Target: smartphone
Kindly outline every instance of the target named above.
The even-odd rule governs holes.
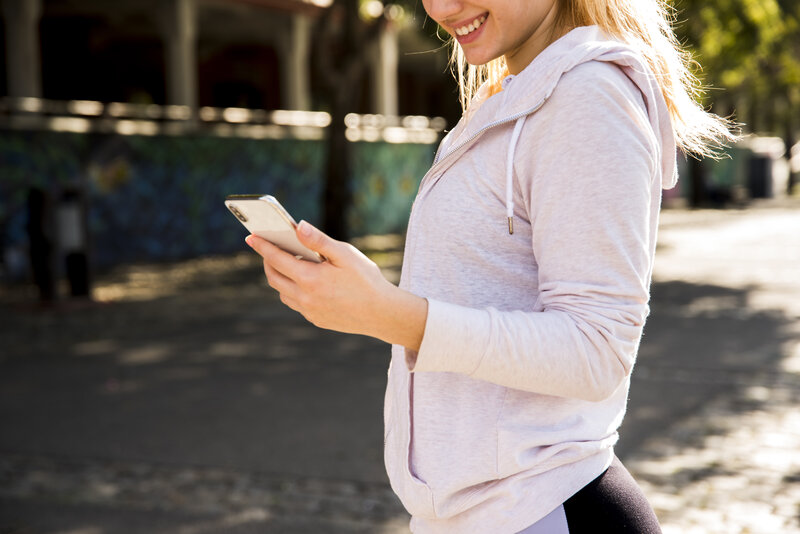
[[[322,256],[302,245],[296,236],[295,230],[297,225],[293,218],[273,196],[267,195],[249,194],[247,195],[230,195],[226,197],[225,204],[232,213],[251,233],[267,240],[284,250],[302,259],[319,263],[325,260]]]

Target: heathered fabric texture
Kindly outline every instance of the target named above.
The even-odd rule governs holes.
[[[445,140],[432,168],[423,179],[411,213],[400,286],[429,300],[428,318],[419,354],[393,346],[385,406],[385,460],[391,484],[411,514],[414,533],[517,533],[543,518],[609,466],[627,402],[630,375],[646,316],[662,187],[675,184],[675,144],[666,105],[655,80],[632,48],[608,39],[594,26],[571,31],[545,50],[501,92],[487,99],[482,91],[469,113]],[[505,210],[505,162],[514,123],[524,115],[525,119],[514,157],[515,232],[509,235]]]

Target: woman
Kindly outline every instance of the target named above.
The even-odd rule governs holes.
[[[465,116],[443,141],[431,169],[423,179],[410,216],[400,288],[386,282],[375,265],[349,245],[333,240],[305,222],[298,225],[299,240],[330,260],[320,265],[300,261],[251,235],[247,242],[264,257],[265,274],[284,302],[320,327],[372,336],[394,344],[385,405],[387,471],[393,487],[412,516],[413,532],[503,533],[660,532],[654,512],[613,451],[625,410],[631,374],[648,307],[661,189],[675,185],[675,147],[704,154],[714,143],[731,138],[722,119],[706,114],[692,99],[695,86],[671,31],[663,4],[657,0],[422,0],[428,15],[452,36]]]

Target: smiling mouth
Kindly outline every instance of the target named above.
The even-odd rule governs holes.
[[[487,18],[486,13],[476,18],[469,23],[456,28],[454,28],[454,32],[457,36],[462,37],[466,36],[480,28]]]

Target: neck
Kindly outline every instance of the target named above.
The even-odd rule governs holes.
[[[558,13],[559,15],[558,3],[554,3],[553,6],[539,25],[527,39],[512,50],[506,53],[504,57],[510,74],[518,74],[546,48],[556,40],[567,32],[558,24]]]

